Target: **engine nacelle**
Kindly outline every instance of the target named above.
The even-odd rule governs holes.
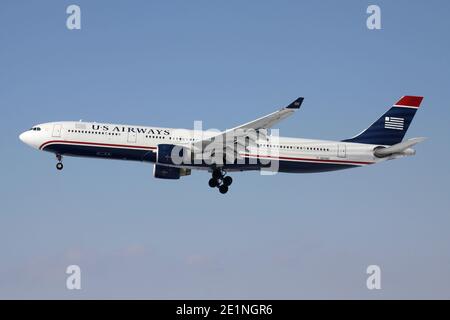
[[[192,163],[189,161],[192,159],[191,155],[191,151],[187,148],[171,144],[159,144],[157,151],[157,157],[156,162],[160,164],[173,165],[180,165],[183,163],[188,164]]]
[[[172,167],[155,164],[154,167],[153,175],[155,178],[164,179],[180,179],[181,176],[186,176],[191,174],[191,169]]]

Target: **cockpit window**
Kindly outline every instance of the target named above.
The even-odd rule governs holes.
[[[29,130],[34,131],[41,131],[41,128],[39,127],[33,127]]]

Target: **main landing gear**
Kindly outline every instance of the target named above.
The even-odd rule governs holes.
[[[208,183],[211,188],[218,188],[220,193],[223,194],[227,193],[230,185],[232,184],[233,180],[230,176],[225,176],[226,172],[220,169],[215,169],[212,173],[212,177],[209,181]]]
[[[63,169],[62,156],[58,154],[57,153],[56,157],[58,161],[58,163],[56,165],[57,170],[61,170]]]

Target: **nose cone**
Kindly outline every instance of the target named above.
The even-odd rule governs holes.
[[[37,138],[33,136],[33,132],[29,131],[26,131],[19,135],[19,139],[24,143],[34,148],[36,148],[35,141],[36,139]]]
[[[26,132],[23,133],[19,135],[19,139],[24,143],[26,143],[25,138],[26,140]]]

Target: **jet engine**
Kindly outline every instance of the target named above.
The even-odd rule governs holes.
[[[186,176],[191,174],[191,169],[172,167],[155,164],[154,167],[153,175],[155,178],[164,179],[172,179],[170,180],[180,179],[181,176]]]
[[[192,159],[191,150],[187,148],[178,145],[168,144],[159,144],[157,151],[157,157],[156,161],[158,164],[173,165],[190,164]]]

